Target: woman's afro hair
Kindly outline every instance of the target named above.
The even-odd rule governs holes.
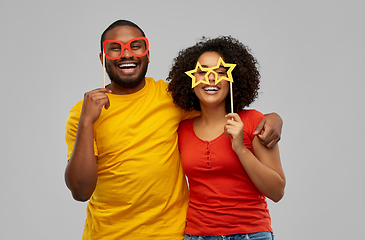
[[[201,55],[206,52],[217,52],[222,58],[225,63],[232,63],[237,65],[232,72],[233,80],[233,86],[234,112],[238,112],[247,107],[257,98],[258,94],[260,79],[260,75],[258,69],[258,62],[252,55],[249,48],[244,45],[236,39],[230,36],[221,36],[216,38],[210,39],[204,37],[194,45],[179,52],[177,57],[173,61],[171,69],[167,78],[169,84],[167,89],[173,98],[174,103],[181,108],[188,111],[196,110],[201,111],[199,100],[196,96],[192,88],[192,79],[184,73],[195,68],[198,60]],[[228,94],[226,100],[226,113],[230,112],[230,94]]]

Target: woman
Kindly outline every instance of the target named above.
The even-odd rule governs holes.
[[[185,239],[273,239],[270,216],[267,207],[266,197],[277,202],[284,196],[285,176],[281,165],[279,151],[277,144],[271,149],[264,147],[253,133],[257,124],[265,116],[256,110],[247,110],[242,108],[249,106],[258,96],[260,74],[257,69],[257,61],[243,44],[231,37],[219,37],[214,39],[204,39],[193,46],[181,51],[175,59],[168,78],[170,82],[168,89],[172,96],[176,105],[187,111],[194,110],[201,110],[201,116],[181,123],[179,130],[179,145],[184,171],[189,181],[190,192]],[[231,103],[229,83],[233,76],[233,107],[235,113],[231,113]]]

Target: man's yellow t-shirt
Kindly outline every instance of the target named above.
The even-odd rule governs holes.
[[[96,239],[100,240],[123,239],[183,239],[188,199],[188,189],[181,164],[178,147],[178,137],[177,130],[181,121],[197,113],[190,113],[186,114],[174,105],[171,97],[166,93],[167,83],[161,80],[156,82],[151,78],[146,78],[146,84],[143,89],[133,94],[127,95],[120,95],[108,94],[110,101],[110,106],[108,110],[103,109],[99,118],[94,124],[94,136],[95,154],[98,158],[98,179],[96,188],[87,205],[87,216],[83,236],[83,240]],[[68,160],[71,156],[75,141],[78,123],[82,107],[82,100],[71,109],[66,126],[66,141],[68,148]]]

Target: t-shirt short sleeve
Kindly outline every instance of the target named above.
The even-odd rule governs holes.
[[[81,113],[82,112],[78,109],[80,104],[82,108],[82,103],[79,102],[79,103],[74,106],[70,111],[69,115],[66,122],[65,136],[65,140],[67,145],[67,160],[69,160],[71,156],[73,151],[76,138],[78,124]],[[95,156],[98,156],[98,152],[96,143],[95,138],[93,138],[94,150]]]

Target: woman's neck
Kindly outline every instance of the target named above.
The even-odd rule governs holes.
[[[200,117],[200,121],[204,122],[206,124],[211,125],[209,124],[214,124],[224,121],[226,121],[225,115],[227,114],[225,108],[226,107],[214,108],[206,108],[202,107],[201,111],[202,113]]]
[[[203,106],[201,108],[202,112],[201,116],[195,119],[193,125],[196,136],[203,140],[208,141],[215,139],[221,135],[224,131],[224,127],[226,124],[227,120],[225,117],[226,113],[225,108],[225,106],[216,108],[207,108]]]

